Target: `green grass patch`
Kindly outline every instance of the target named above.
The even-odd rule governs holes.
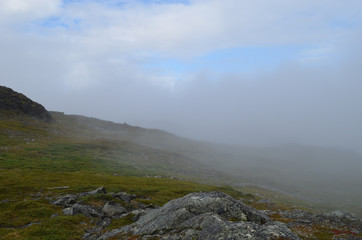
[[[59,212],[58,208],[55,207],[45,202],[39,201],[32,201],[31,200],[27,201],[17,202],[10,204],[1,211],[0,216],[0,227],[21,227],[30,223],[39,222],[50,217],[53,214]]]
[[[117,219],[112,220],[112,223],[107,227],[107,231],[108,231],[119,228],[123,226],[126,226],[131,224],[135,222],[133,219],[134,218],[134,214],[129,214],[124,217]]]
[[[175,198],[181,197],[189,193],[199,191],[222,191],[238,198],[242,197],[242,194],[228,187],[221,187],[198,184],[198,183],[166,179],[140,177],[120,176],[116,176],[105,173],[97,173],[85,171],[71,172],[65,172],[41,170],[21,169],[2,169],[0,172],[0,180],[1,184],[0,193],[0,199],[5,199],[10,202],[0,203],[0,239],[79,239],[82,235],[84,228],[78,227],[78,223],[73,226],[73,217],[60,216],[53,219],[49,217],[54,214],[61,214],[61,208],[51,205],[45,197],[56,197],[60,195],[89,191],[101,186],[105,186],[108,192],[125,192],[148,198],[148,203],[161,206]],[[85,203],[94,204],[101,206],[108,201],[112,200],[109,195],[101,194],[84,198]],[[114,227],[130,222],[128,218],[112,223]],[[41,223],[22,229],[20,228],[30,223]],[[66,189],[53,189],[53,187],[70,186]],[[18,228],[10,230],[9,227]],[[54,222],[58,222],[53,226]]]
[[[73,216],[58,216],[54,218],[48,220],[40,224],[33,225],[21,232],[21,237],[25,239],[53,240],[75,239],[82,239],[82,234],[83,236],[85,230],[91,226],[89,219],[81,215],[77,215]]]

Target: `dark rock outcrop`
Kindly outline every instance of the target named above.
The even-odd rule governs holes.
[[[32,117],[49,122],[51,122],[52,118],[48,111],[41,105],[40,104],[33,101],[24,95],[20,93],[16,92],[9,88],[2,86],[0,86],[0,109],[16,111],[16,112],[20,112]]]

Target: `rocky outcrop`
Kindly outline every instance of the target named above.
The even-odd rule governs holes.
[[[314,235],[309,230],[316,232],[324,231],[332,239],[360,239],[362,231],[362,222],[352,214],[344,211],[336,211],[320,214],[301,210],[283,211],[278,212],[269,210],[259,211],[222,192],[199,192],[189,194],[181,198],[172,200],[161,207],[156,207],[152,205],[146,205],[136,201],[144,197],[141,197],[123,192],[115,193],[107,193],[103,186],[92,191],[61,196],[52,201],[53,205],[62,206],[64,215],[70,215],[81,214],[92,219],[93,226],[84,233],[83,240],[128,239],[148,240],[155,239],[169,240],[198,239],[218,240],[227,239],[233,240],[244,239],[257,239],[278,240],[282,239],[297,240],[300,236],[306,239],[319,239]],[[106,232],[107,227],[116,219],[124,218],[132,224]],[[98,195],[95,199],[108,199],[101,205],[90,205],[89,196],[92,200],[94,195]],[[285,222],[272,221],[271,218]],[[300,229],[310,229],[304,232]]]
[[[52,121],[52,118],[48,111],[41,105],[40,104],[33,101],[22,94],[16,92],[9,88],[2,86],[0,86],[0,109],[9,110],[10,110],[23,113],[32,117],[50,122]]]
[[[127,210],[122,204],[112,201],[108,202],[102,207],[87,205],[82,204],[81,198],[94,195],[101,194],[107,194],[106,190],[103,186],[94,190],[88,192],[84,192],[76,194],[70,194],[63,196],[57,198],[56,200],[52,201],[52,204],[63,207],[63,214],[68,215],[81,214],[88,217],[102,218],[103,217],[110,218],[114,218],[119,217],[123,214],[136,209],[129,206]],[[123,195],[126,193],[111,193],[108,195],[115,196]],[[131,203],[128,198],[124,200],[125,204]],[[130,196],[137,197],[134,195],[128,195]]]
[[[362,221],[353,214],[345,211],[337,210],[327,213],[313,213],[301,210],[295,210],[291,211],[279,211],[279,213],[273,213],[285,218],[288,219],[288,223],[286,225],[290,228],[302,229],[306,229],[310,228],[314,226],[328,226],[332,234],[335,235],[333,239],[361,239],[362,229]],[[300,234],[303,235],[303,233]]]
[[[106,239],[118,235],[122,238],[123,235],[125,240],[127,236],[138,236],[138,239],[210,239],[289,239],[299,239],[299,237],[289,230],[284,223],[277,222],[273,222],[264,214],[248,206],[226,194],[219,192],[201,192],[189,194],[182,198],[176,199],[169,202],[162,207],[158,209],[151,210],[142,216],[134,224],[114,230],[103,235],[98,239]]]
[[[132,194],[128,194],[123,192],[115,193],[108,193],[104,187],[100,187],[94,190],[75,194],[71,194],[60,196],[54,200],[50,200],[52,204],[63,208],[62,212],[65,215],[74,216],[72,215],[80,214],[93,219],[96,224],[93,228],[86,230],[83,239],[91,240],[99,238],[99,237],[107,226],[112,223],[112,220],[121,218],[130,215],[136,221],[140,217],[155,207],[152,205],[145,205],[135,201],[133,201],[137,196]],[[95,195],[105,195],[109,200],[109,195],[113,197],[115,201],[107,201],[102,207],[93,205],[86,204],[83,200],[84,198]]]
[[[136,224],[137,228],[136,234],[142,234],[151,233],[162,230],[169,230],[186,223],[194,217],[207,213],[214,213],[219,217],[226,220],[245,221],[251,221],[260,224],[270,221],[269,217],[268,217],[262,213],[260,213],[228,195],[220,192],[202,192],[198,193],[192,193],[182,198],[173,200],[164,205],[163,207],[150,212],[146,215],[140,218]]]

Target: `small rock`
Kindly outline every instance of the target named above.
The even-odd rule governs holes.
[[[90,191],[84,194],[87,195],[91,195],[102,194],[106,194],[106,190],[105,187],[101,186],[103,187],[100,187],[94,190]]]
[[[39,192],[37,193],[29,195],[34,198],[38,198],[42,196],[41,192]]]
[[[136,198],[137,198],[137,196],[133,194],[128,194],[124,192],[121,192],[117,193],[112,195],[112,196],[117,198],[125,202],[126,203],[130,203],[130,201]]]
[[[58,187],[48,187],[47,189],[51,190],[62,189],[67,189],[70,187],[68,186],[62,186]]]
[[[53,202],[54,205],[65,207],[69,207],[75,204],[76,202],[77,196],[72,194],[68,194],[68,195],[61,197],[60,197]]]
[[[102,210],[108,218],[109,217],[115,217],[120,215],[128,211],[119,203],[118,203],[111,201],[112,202],[107,202],[104,206]]]
[[[99,226],[103,228],[107,227],[108,226],[112,223],[112,220],[109,218],[104,218],[100,220],[97,224],[97,226]]]
[[[78,204],[74,204],[71,208],[73,209],[73,214],[81,214],[87,217],[94,217],[99,218],[103,217],[103,213],[100,208],[99,208],[95,206],[87,205],[83,205],[76,203]]]
[[[7,199],[5,199],[3,200],[0,201],[1,204],[11,202]]]
[[[261,199],[257,202],[263,204],[272,204],[272,202],[270,200],[266,199]]]
[[[72,207],[69,207],[62,210],[62,211],[64,215],[70,215],[70,216],[74,215],[74,211]]]

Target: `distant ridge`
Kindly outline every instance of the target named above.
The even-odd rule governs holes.
[[[13,111],[20,112],[32,117],[49,122],[53,120],[51,116],[47,110],[40,104],[33,101],[24,95],[15,91],[10,88],[4,86],[0,86],[0,109]]]

